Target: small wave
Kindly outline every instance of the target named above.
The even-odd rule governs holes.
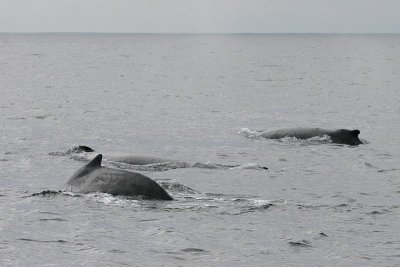
[[[32,117],[36,119],[41,119],[42,120],[47,118],[48,117],[50,116],[48,115],[40,115]]]
[[[60,218],[42,218],[44,219],[39,219],[39,221],[60,221],[58,222],[64,221],[68,221],[66,219]]]
[[[312,247],[311,242],[307,240],[303,239],[304,240],[296,241],[288,241],[289,245],[297,247]]]
[[[246,167],[246,165],[229,165],[210,163],[203,163],[197,162],[193,163],[180,161],[166,162],[150,164],[141,165],[137,165],[119,162],[107,159],[104,160],[104,161],[115,167],[122,169],[130,170],[143,171],[156,171],[156,172],[172,170],[176,169],[189,168],[211,169],[215,169],[224,170],[235,168]],[[253,167],[251,163],[247,167],[249,169],[253,168],[254,169],[263,169],[267,168],[254,164]]]
[[[30,195],[31,197],[40,196],[46,197],[51,196],[55,196],[63,193],[62,192],[62,191],[45,190],[37,193],[34,193]]]
[[[174,182],[170,183],[172,182],[160,181],[162,182],[158,182],[163,188],[169,191],[172,191],[176,193],[180,193],[193,194],[198,193],[198,192],[191,188],[182,184]]]
[[[181,249],[182,252],[196,254],[208,253],[208,251],[202,249],[196,248],[195,248],[189,247],[191,248],[187,248]]]
[[[246,163],[248,164],[239,165],[235,167],[229,168],[232,169],[237,169],[254,170],[268,170],[268,167],[265,167],[258,164],[252,163]]]
[[[399,171],[400,169],[396,168],[393,168],[389,169],[380,169],[376,171],[379,173],[385,173]]]
[[[240,214],[249,213],[259,211],[265,211],[269,209],[274,206],[275,206],[272,202],[271,200],[253,199],[247,199],[246,202],[247,202],[242,209],[241,208]]]
[[[18,240],[28,242],[32,242],[49,243],[68,243],[67,241],[59,239],[60,240],[41,240],[26,238],[20,238],[16,240]]]
[[[383,209],[381,210],[375,210],[367,213],[365,214],[372,215],[379,215],[386,214],[392,212],[388,209]]]
[[[77,197],[81,197],[82,195],[80,194],[68,191],[64,191],[60,190],[57,191],[53,190],[46,190],[36,193],[34,193],[28,196],[24,196],[27,197],[51,197],[58,196],[63,195],[61,196]]]

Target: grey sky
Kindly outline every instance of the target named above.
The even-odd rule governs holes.
[[[400,0],[0,0],[0,32],[163,32],[261,32],[337,32],[350,33],[355,32],[400,33]]]

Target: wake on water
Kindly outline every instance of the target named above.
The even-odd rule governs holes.
[[[189,162],[179,161],[163,162],[159,163],[155,163],[140,165],[131,164],[117,161],[106,157],[108,156],[104,156],[103,161],[107,167],[115,167],[121,169],[127,170],[144,171],[157,171],[155,172],[166,171],[175,169],[188,168],[213,169],[220,170],[238,169],[255,170],[268,170],[268,168],[254,163],[250,163],[239,165],[232,165],[213,163]],[[88,162],[93,159],[93,156],[97,155],[97,153],[87,152],[75,152],[74,147],[73,147],[66,152],[50,152],[49,155],[54,156],[67,156],[75,160],[79,161]]]
[[[270,200],[258,199],[253,196],[244,196],[227,194],[201,193],[179,183],[161,181],[160,185],[171,193],[175,200],[171,202],[152,200],[148,200],[139,196],[135,197],[129,197],[120,195],[116,196],[106,193],[97,192],[85,194],[75,193],[68,191],[60,191],[46,190],[24,197],[46,198],[50,199],[57,198],[74,198],[79,197],[91,202],[95,202],[104,204],[108,206],[125,207],[136,209],[155,209],[180,212],[179,211],[191,210],[202,211],[220,209],[221,214],[231,213],[236,215],[240,215],[245,213],[261,211],[262,212],[274,207],[285,206],[289,203],[282,200]]]
[[[295,137],[285,137],[277,139],[271,139],[265,138],[259,134],[265,131],[260,131],[252,130],[248,128],[241,128],[241,129],[238,133],[242,135],[247,138],[255,140],[267,140],[276,141],[289,144],[298,143],[296,144],[306,145],[327,144],[331,144],[332,142],[329,136],[327,135],[320,136],[316,136],[306,139],[299,139]]]

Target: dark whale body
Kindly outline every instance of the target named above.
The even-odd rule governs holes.
[[[111,158],[112,161],[117,162],[134,165],[145,165],[161,163],[165,163],[170,162],[168,163],[179,162],[175,160],[170,160],[162,158],[153,157],[147,156],[115,156]]]
[[[113,156],[109,159],[113,162],[116,162],[134,165],[147,165],[152,164],[163,163],[180,162],[175,160],[170,160],[162,158],[146,156]],[[50,152],[49,155],[58,156],[73,155],[77,155],[81,153],[93,153],[96,151],[88,146],[80,145],[67,150],[66,152]]]
[[[308,139],[314,137],[328,135],[330,138],[333,143],[350,145],[352,146],[362,144],[362,141],[358,137],[361,131],[357,130],[348,130],[346,129],[330,130],[318,128],[290,128],[286,129],[282,129],[273,131],[265,131],[257,133],[256,137],[260,138],[271,139],[278,139],[286,137],[294,137],[300,139]]]
[[[81,168],[70,178],[66,184],[67,188],[74,192],[81,193],[101,192],[114,195],[137,196],[141,196],[148,199],[173,200],[171,196],[157,183],[153,180],[141,174],[124,170],[107,168],[101,166],[102,156],[100,153],[91,161],[86,165]]]

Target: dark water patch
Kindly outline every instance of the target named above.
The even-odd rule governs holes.
[[[208,253],[210,252],[202,249],[190,247],[191,248],[187,248],[181,249],[182,252],[194,254],[201,254]]]
[[[41,240],[25,238],[20,238],[16,240],[30,242],[49,243],[68,243],[67,241],[59,239],[60,240]]]
[[[62,190],[57,191],[49,190],[45,190],[37,193],[34,193],[30,195],[31,197],[40,196],[46,197],[59,195],[64,192],[60,191]]]
[[[333,207],[338,208],[345,208],[351,206],[349,204],[343,203],[341,204],[336,205]]]
[[[34,193],[28,196],[24,196],[27,197],[38,197],[36,196],[43,197],[51,197],[60,196],[77,197],[82,197],[82,195],[80,194],[75,193],[71,192],[64,191],[58,190],[59,191],[49,190],[45,190],[37,193]]]
[[[57,221],[61,222],[64,221],[68,221],[66,219],[58,218],[42,218],[44,219],[39,219],[39,221]]]
[[[320,232],[319,235],[321,237],[328,237],[328,235],[323,232]]]
[[[311,242],[307,240],[303,239],[304,240],[296,241],[292,241],[288,242],[289,244],[290,245],[296,247],[312,247]]]
[[[34,116],[33,118],[42,120],[47,118],[49,115],[37,115],[39,116]]]
[[[40,214],[54,215],[59,216],[63,214],[61,214],[52,212],[44,211],[39,211]]]
[[[253,81],[262,82],[271,82],[275,80],[271,79],[256,79]]]
[[[315,205],[302,203],[294,203],[295,207],[296,205],[298,209],[306,209],[317,210],[322,208],[326,208],[330,207],[329,205],[325,205],[323,204],[319,205]]]
[[[273,203],[269,203],[265,204],[259,205],[254,206],[246,207],[242,209],[241,208],[240,214],[244,214],[259,211],[264,211],[268,210],[275,205],[271,204]]]
[[[153,221],[157,221],[160,219],[142,219],[138,221],[141,222],[148,222]]]
[[[364,165],[371,168],[378,168],[372,164],[368,162],[364,162]]]
[[[107,252],[112,253],[122,254],[127,252],[126,251],[117,249],[112,249]]]
[[[270,68],[285,67],[283,65],[273,64],[262,64],[264,65],[260,65],[260,67],[265,68]]]
[[[5,162],[9,160],[6,159],[0,159],[0,162]]]
[[[387,209],[383,209],[381,210],[375,210],[367,213],[365,214],[372,215],[380,215],[390,213],[391,211]]]
[[[46,56],[44,55],[46,54],[38,53],[29,53],[31,54],[27,54],[27,56],[40,57]]]
[[[399,168],[393,168],[391,169],[380,169],[376,172],[381,173],[387,173],[391,172],[398,171],[400,170]]]

